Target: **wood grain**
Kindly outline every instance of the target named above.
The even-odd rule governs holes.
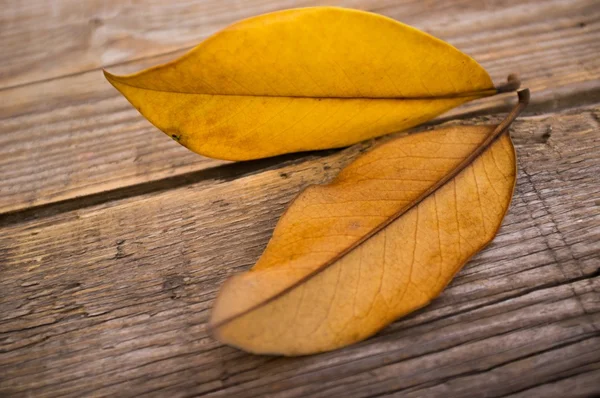
[[[0,47],[4,50],[0,64],[0,88],[12,87],[74,74],[124,62],[190,48],[209,35],[237,20],[284,8],[323,5],[317,0],[299,0],[284,2],[269,0],[253,0],[231,3],[212,0],[178,2],[174,3],[155,0],[133,1],[105,0],[90,0],[83,2],[76,0],[34,0],[25,2],[15,1],[4,2],[0,22]],[[338,0],[327,4],[370,10],[396,18],[442,36],[444,31],[464,37],[479,35],[480,40],[486,38],[481,32],[508,28],[504,22],[511,21],[515,27],[531,20],[531,14],[539,14],[534,18],[550,26],[552,18],[559,16],[563,21],[574,22],[569,16],[576,15],[590,21],[589,11],[594,11],[593,1],[575,1],[567,3],[555,0],[538,4],[534,1],[519,2],[514,0],[492,3],[453,0],[443,4],[430,0],[420,2],[383,0]]]
[[[2,90],[3,105],[0,109],[0,203],[0,213],[16,211],[125,187],[192,173],[225,164],[198,156],[178,146],[142,118],[104,79],[100,71],[78,69],[78,74]],[[600,97],[600,59],[596,55],[600,50],[600,11],[593,1],[556,2],[514,1],[492,4],[456,0],[431,6],[431,12],[423,13],[423,2],[351,2],[412,24],[447,40],[479,60],[497,82],[503,82],[509,72],[519,72],[524,84],[532,89],[533,104],[569,106],[585,97],[587,102]],[[81,14],[93,19],[98,7],[118,19],[118,9],[133,19],[131,8],[126,2],[93,2],[59,5],[58,20],[65,11],[76,21]],[[161,29],[176,34],[171,29],[183,29],[184,24],[171,24],[164,6],[157,3],[142,13],[152,20],[152,30],[145,31],[129,18],[132,28],[151,36],[153,41]],[[42,6],[41,10],[12,1],[13,15],[26,19],[28,24],[37,23],[50,3],[38,1]],[[507,97],[497,97],[467,105],[448,115],[455,116],[478,110],[493,109],[507,104]],[[116,72],[134,71],[171,59],[181,52],[146,58],[114,68]],[[196,15],[201,11],[184,7],[207,7],[214,21],[221,21],[213,13],[225,13],[225,9],[213,2],[185,2],[176,13]],[[276,2],[257,2],[243,12],[257,12],[282,5]],[[97,50],[107,51],[115,44],[102,42],[95,44]],[[197,20],[197,27],[210,30],[217,27]],[[133,48],[138,48],[135,40],[122,39]],[[3,59],[17,59],[18,49],[8,46],[17,53]],[[80,57],[76,46],[67,53]],[[22,60],[18,71],[29,71]],[[48,29],[58,29],[59,24],[48,24]],[[11,69],[1,65],[1,74]],[[12,30],[0,24],[4,33]],[[227,18],[237,18],[236,10]],[[45,64],[55,65],[51,57]],[[27,24],[13,29],[27,29]]]
[[[448,289],[432,305],[391,325],[373,338],[344,350],[301,358],[256,357],[219,344],[206,333],[206,320],[217,290],[227,275],[249,267],[258,257],[286,204],[307,184],[327,182],[369,143],[319,157],[297,158],[225,179],[215,175],[177,188],[113,200],[30,219],[0,218],[0,374],[0,396],[106,396],[111,395],[186,396],[204,394],[208,396],[355,397],[397,395],[413,397],[462,396],[545,396],[591,395],[599,393],[600,345],[600,202],[597,195],[600,184],[600,108],[593,105],[556,113],[531,114],[516,121],[512,131],[519,158],[520,171],[514,202],[496,240],[464,268]],[[498,121],[502,114],[453,123]],[[224,168],[244,168],[248,165],[232,164]]]
[[[450,42],[482,63],[499,83],[510,72],[517,72],[534,94],[528,113],[511,128],[519,157],[520,173],[513,204],[496,240],[467,265],[441,297],[430,306],[395,323],[367,341],[340,351],[300,358],[255,357],[219,344],[207,334],[206,323],[218,287],[229,274],[249,268],[260,255],[280,214],[296,194],[308,184],[327,182],[347,163],[375,143],[369,142],[343,150],[294,155],[246,163],[219,162],[192,154],[152,127],[105,82],[99,68],[109,66],[115,73],[130,72],[175,58],[210,34],[237,19],[277,9],[318,4],[314,1],[251,0],[243,2],[199,1],[32,0],[3,2],[0,17],[0,177],[0,396],[205,396],[349,397],[383,396],[434,397],[588,397],[600,395],[600,110],[600,33],[600,9],[594,0],[504,0],[500,2],[352,0],[329,3],[375,11],[413,25]],[[434,122],[460,117],[450,123],[494,123],[514,101],[514,94],[470,104]]]

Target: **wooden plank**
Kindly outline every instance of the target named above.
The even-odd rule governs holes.
[[[574,398],[583,398],[592,397],[598,391],[595,387],[600,379],[600,369],[588,370],[571,377],[559,378],[558,380],[529,389],[527,389],[518,393],[509,395],[509,397],[514,398],[543,397],[561,394],[567,396]]]
[[[0,352],[0,395],[71,396],[93,395],[174,396],[205,394],[212,396],[376,396],[390,393],[412,396],[485,396],[542,391],[549,396],[562,397],[570,384],[560,380],[581,380],[578,391],[600,394],[596,377],[600,359],[600,246],[600,203],[597,196],[600,183],[600,107],[596,106],[557,113],[525,116],[516,121],[512,129],[521,165],[514,201],[499,235],[488,248],[471,261],[439,299],[426,308],[399,321],[363,343],[330,353],[298,358],[257,357],[219,344],[207,334],[206,323],[214,296],[226,275],[248,268],[260,254],[280,213],[298,191],[309,184],[326,182],[369,144],[308,159],[298,159],[226,181],[216,177],[174,189],[107,202],[31,220],[0,217],[0,248]],[[469,122],[481,122],[491,118],[485,115]],[[234,163],[227,168],[245,168]]]
[[[36,0],[26,2],[10,1],[3,5],[3,12],[0,19],[0,45],[4,51],[0,79],[0,87],[16,86],[96,69],[104,66],[169,52],[193,45],[211,33],[238,19],[281,8],[280,2],[255,0],[233,5],[217,1],[189,1],[181,3],[150,1],[138,2],[111,0],[94,0],[82,2],[77,0],[64,0],[58,1]]]
[[[319,5],[316,0],[296,0],[283,3],[275,0],[251,0],[234,4],[211,0],[199,0],[173,3],[150,0],[138,2],[111,0],[90,0],[83,2],[76,0],[35,0],[26,2],[14,1],[4,2],[0,22],[0,47],[4,50],[0,64],[0,88],[16,86],[78,73],[124,62],[192,47],[207,36],[237,20],[278,9]],[[572,2],[550,1],[537,5],[535,1],[512,1],[495,4],[457,0],[446,2],[442,5],[432,0],[420,2],[381,0],[344,0],[333,3],[342,6],[372,10],[427,29],[435,34],[448,29],[460,32],[464,35],[465,31],[475,35],[489,27],[490,15],[496,19],[490,23],[498,27],[509,21],[519,22],[528,19],[525,15],[539,13],[538,20],[545,20],[546,15],[584,15],[593,8],[593,0]]]
[[[0,114],[0,213],[24,209],[125,187],[198,172],[225,163],[198,156],[176,145],[142,118],[104,79],[98,70],[1,91],[4,99]],[[567,106],[600,98],[600,60],[596,55],[600,50],[600,42],[597,38],[600,27],[600,11],[584,1],[574,2],[572,6],[564,7],[554,2],[530,2],[525,13],[523,3],[514,1],[500,9],[489,10],[489,5],[468,6],[465,19],[455,9],[437,8],[436,20],[409,7],[418,7],[418,2],[381,9],[399,19],[404,19],[406,12],[417,26],[433,32],[471,54],[488,69],[496,81],[503,81],[509,71],[520,72],[525,86],[532,88],[534,104]],[[449,114],[451,117],[478,110],[490,111],[506,103],[506,96],[473,103]],[[122,65],[121,71],[131,71],[171,59],[173,54]],[[450,17],[441,14],[451,14],[457,23],[450,23]]]

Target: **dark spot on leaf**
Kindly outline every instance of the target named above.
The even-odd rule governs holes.
[[[212,126],[214,125],[219,121],[213,117],[208,116],[208,117],[205,118],[205,122],[207,126]]]
[[[289,174],[284,172],[280,172],[280,177],[285,179],[289,178]]]
[[[577,25],[581,28],[582,28],[586,27],[586,23],[585,22],[581,22]]]
[[[328,165],[324,165],[323,168],[325,171],[332,169],[330,168],[332,167]]]

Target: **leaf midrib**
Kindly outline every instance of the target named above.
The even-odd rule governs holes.
[[[307,99],[317,99],[358,100],[403,100],[407,101],[412,100],[430,100],[481,97],[489,96],[498,93],[499,89],[495,87],[488,89],[476,91],[453,94],[434,96],[395,97],[370,97],[366,96],[356,97],[330,96],[312,96],[290,95],[251,94],[231,94],[219,93],[215,94],[209,93],[199,93],[175,91],[165,90],[138,86],[123,82],[107,75],[107,79],[114,85],[115,83],[142,90],[173,94],[186,95],[198,95],[213,96],[236,97],[268,98]]]
[[[456,177],[470,165],[490,147],[499,138],[508,131],[508,127],[529,103],[529,89],[523,89],[518,92],[519,101],[507,116],[494,130],[472,153],[441,179],[431,186],[411,202],[381,223],[351,245],[336,255],[316,269],[286,288],[280,292],[253,306],[236,314],[230,316],[218,322],[214,325],[209,325],[210,329],[216,330],[226,324],[274,301],[288,293],[327,269],[341,259],[411,210],[421,203],[427,198]]]

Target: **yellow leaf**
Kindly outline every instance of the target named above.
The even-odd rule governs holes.
[[[493,239],[509,206],[515,182],[516,164],[514,149],[506,128],[528,102],[529,92],[525,90],[519,92],[520,103],[500,126],[468,126],[448,127],[395,139],[376,148],[360,157],[347,167],[328,185],[310,187],[298,196],[279,221],[264,253],[251,270],[228,279],[221,289],[212,313],[211,326],[216,337],[225,343],[256,353],[295,355],[315,353],[334,349],[365,339],[399,317],[426,305],[439,294],[466,262]]]
[[[444,42],[414,28],[376,14],[334,7],[315,7],[276,12],[241,21],[217,33],[177,60],[127,76],[115,76],[105,71],[106,78],[153,124],[181,144],[202,155],[229,160],[247,160],[293,152],[346,146],[363,140],[415,126],[467,101],[495,94],[497,90],[485,70],[471,58]],[[515,89],[515,81],[500,89],[504,91]]]

